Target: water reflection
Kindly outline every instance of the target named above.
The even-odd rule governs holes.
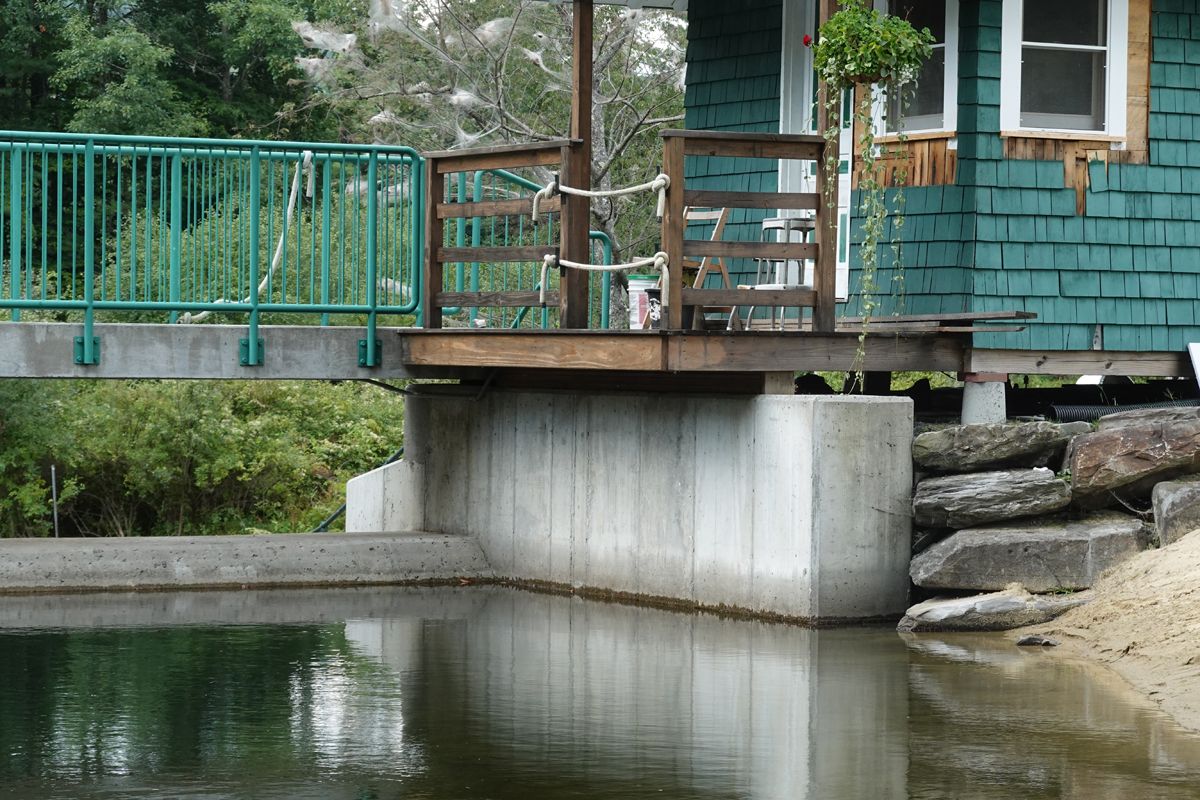
[[[0,796],[28,797],[597,798],[1061,798],[1196,797],[1191,780],[1200,765],[1200,740],[1184,734],[1108,672],[1013,648],[997,638],[902,638],[886,630],[819,631],[668,613],[502,590],[477,589],[365,590],[0,599]]]

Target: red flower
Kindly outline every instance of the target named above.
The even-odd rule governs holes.
[[[807,34],[803,36],[802,42],[803,46],[807,47],[811,47],[813,41],[813,37]]]

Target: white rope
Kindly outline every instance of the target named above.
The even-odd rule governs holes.
[[[670,177],[665,174],[660,174],[651,181],[626,188],[606,190],[587,190],[563,185],[556,180],[540,190],[532,197],[532,216],[535,222],[539,219],[541,202],[559,193],[588,198],[602,198],[622,196],[648,191],[657,191],[659,195],[656,215],[660,218],[665,214],[666,192],[670,185]]]
[[[314,152],[306,150],[297,165],[290,192],[284,219],[290,220],[294,211],[301,185],[301,179],[303,171],[310,168]],[[280,237],[267,273],[257,288],[256,294],[245,298],[241,303],[246,304],[250,303],[253,296],[261,296],[271,283],[274,272],[281,262],[288,232],[285,224],[281,229]],[[180,324],[189,324],[202,322],[214,313],[210,310],[194,315],[188,312],[183,313],[176,321]],[[315,170],[311,170],[308,185],[308,197],[311,198],[314,192]],[[224,298],[220,298],[213,302],[220,304],[230,302]],[[251,254],[252,259],[258,254]]]
[[[541,270],[539,302],[543,307],[546,303],[546,297],[549,269],[560,267],[593,272],[614,272],[651,266],[659,270],[663,276],[664,293],[669,285],[669,258],[665,252],[660,251],[653,256],[622,264],[600,265],[577,262],[561,259],[553,254],[546,254],[543,258]],[[665,296],[664,301],[669,302],[669,296]]]

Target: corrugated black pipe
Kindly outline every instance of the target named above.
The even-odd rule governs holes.
[[[1051,407],[1055,420],[1062,423],[1082,421],[1093,422],[1102,417],[1126,411],[1155,409],[1177,407],[1193,407],[1200,406],[1200,400],[1194,399],[1181,400],[1120,406],[1104,405],[1052,405]]]

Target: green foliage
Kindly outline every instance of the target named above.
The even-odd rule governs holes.
[[[51,534],[50,464],[57,466],[64,533],[86,535],[150,535],[242,532],[250,528],[283,531],[308,530],[341,504],[345,479],[378,466],[400,445],[403,411],[401,398],[361,384],[241,382],[0,382],[0,536]]]
[[[173,54],[169,49],[154,45],[147,36],[131,28],[119,27],[98,36],[82,16],[74,16],[67,24],[67,36],[71,44],[58,55],[61,65],[52,80],[53,87],[72,96],[74,113],[68,128],[73,131],[155,135],[195,135],[202,132],[202,122],[191,114],[172,86],[161,74]]]
[[[897,86],[912,82],[932,52],[931,46],[935,40],[928,28],[918,31],[902,17],[882,14],[861,0],[843,0],[841,9],[821,27],[819,41],[814,50],[814,65],[820,78],[836,89],[847,88],[862,83],[881,83]]]

